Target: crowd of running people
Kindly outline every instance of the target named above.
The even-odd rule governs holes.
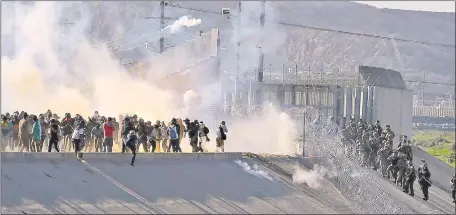
[[[17,111],[12,114],[6,113],[1,115],[1,150],[25,152],[51,152],[53,149],[58,152],[63,151],[75,151],[80,159],[83,152],[103,152],[108,153],[112,152],[114,144],[122,145],[122,152],[129,150],[135,155],[140,146],[145,153],[162,152],[182,152],[181,145],[182,140],[187,137],[193,152],[208,152],[209,136],[209,128],[205,126],[203,121],[185,119],[183,120],[174,118],[167,122],[158,120],[154,123],[140,118],[136,115],[123,117],[120,123],[113,117],[101,116],[96,110],[93,116],[85,119],[77,113],[73,118],[70,113],[66,113],[62,119],[56,114],[49,110],[43,114],[35,115]],[[216,152],[224,152],[224,144],[228,130],[223,120],[216,130]]]

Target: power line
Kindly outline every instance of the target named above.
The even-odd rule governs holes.
[[[114,49],[119,50],[130,50],[146,46],[148,42],[132,47],[128,48],[122,48],[128,46],[134,43],[145,36],[146,35],[150,33],[152,29],[149,30],[149,31],[143,34],[142,35],[126,45],[122,45],[114,48]],[[143,18],[145,19],[143,20],[147,19],[151,20],[158,24],[162,24],[155,19],[161,19],[162,17],[150,16],[147,16]],[[153,12],[151,9],[143,7],[144,6],[134,5],[136,8],[140,8],[147,11],[152,11],[152,14],[154,14],[156,10],[156,8],[154,8]],[[192,35],[184,31],[179,33],[182,33],[187,36],[193,36],[197,35],[197,32],[193,30],[189,27],[188,30],[192,31],[196,34]],[[166,21],[167,20],[174,20],[174,21],[180,18],[181,17],[163,17]],[[161,34],[157,37],[159,38],[155,37],[151,40],[155,40],[160,38],[164,36],[168,36],[171,34],[165,33],[164,34],[160,33]],[[164,41],[160,41],[160,45],[164,47]],[[163,24],[167,24],[169,23],[165,23]],[[168,6],[168,4],[165,5]]]
[[[456,48],[456,45],[442,44],[431,42],[422,41],[399,38],[383,36],[363,33],[346,31],[339,30],[327,28],[323,28],[304,25],[299,24],[295,24],[277,21],[270,21],[269,19],[268,23],[269,22],[281,25],[302,28],[311,29],[321,31],[332,32],[336,33],[354,35],[374,38],[381,39],[386,39],[399,41],[404,42],[419,44],[431,46],[434,46],[446,48]],[[183,7],[178,4],[174,2],[173,2],[167,6],[183,9],[200,12],[220,15],[220,12],[208,11],[208,10],[192,8],[187,7]],[[238,17],[235,15],[231,15],[229,16]]]
[[[134,27],[134,26],[127,31],[123,33],[123,34],[116,38],[112,39],[109,41],[102,44],[100,43],[96,45],[101,46],[107,45],[119,40],[125,36],[129,33],[133,31]],[[156,7],[154,7],[153,11],[149,9],[153,13],[155,13]],[[127,5],[132,9],[131,5],[132,6],[136,6],[132,4]],[[143,24],[144,20],[143,20],[139,23],[142,24]],[[138,13],[137,11],[136,15],[136,17]]]

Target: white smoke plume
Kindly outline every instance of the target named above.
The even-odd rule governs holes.
[[[3,11],[9,12],[16,11],[15,18],[11,18],[12,14],[2,14],[2,23],[2,44],[12,50],[12,44],[5,42],[4,38],[15,37],[14,47],[16,55],[12,56],[2,56],[1,81],[2,88],[1,97],[1,112],[25,111],[36,114],[43,113],[48,109],[62,117],[67,112],[73,114],[80,114],[86,117],[92,115],[95,110],[99,111],[102,115],[116,117],[120,114],[135,113],[147,120],[168,120],[175,117],[203,120],[211,129],[210,135],[211,143],[210,151],[215,151],[216,118],[212,111],[216,107],[221,107],[221,100],[215,96],[216,82],[212,81],[201,84],[206,78],[205,74],[190,80],[181,80],[199,89],[186,89],[178,93],[175,89],[181,87],[181,82],[164,83],[168,88],[163,88],[154,82],[141,80],[130,75],[127,70],[118,64],[118,60],[106,46],[95,46],[87,40],[86,30],[89,24],[94,25],[89,19],[94,16],[83,2],[15,2],[13,8],[13,2],[1,2]],[[291,118],[269,105],[261,115],[242,119],[224,119],[227,123],[229,131],[225,149],[231,151],[283,154],[296,154],[295,138],[296,128]],[[165,72],[166,65],[176,64],[176,59],[166,59],[144,71],[150,77]],[[180,25],[191,26],[201,21],[187,19],[188,23]],[[117,38],[123,28],[116,28],[112,38]],[[252,56],[245,55],[241,63],[253,60]],[[212,74],[213,70],[204,67],[198,68]],[[66,25],[61,23],[66,21],[73,23]],[[184,95],[185,90],[193,90],[188,93]],[[183,149],[189,145],[184,142]]]
[[[238,118],[234,120],[230,120],[227,125],[229,130],[228,134],[228,138],[233,137],[232,139],[228,139],[225,148],[229,151],[237,151],[257,153],[266,153],[288,155],[293,155],[297,154],[297,146],[296,142],[297,132],[297,127],[287,114],[280,111],[274,106],[271,104],[265,104],[263,107],[263,113],[255,116],[251,116],[247,118]]]
[[[194,98],[196,97],[196,93],[192,90],[188,90],[184,93],[183,98],[184,96],[184,103],[187,105],[189,105],[190,101]]]
[[[329,174],[329,170],[324,167],[321,167],[315,164],[312,170],[306,170],[298,166],[296,167],[292,177],[293,179],[293,183],[300,184],[304,183],[308,185],[310,187],[314,189],[316,189],[320,188],[322,184],[325,179],[325,176],[330,176]]]
[[[258,177],[261,177],[267,179],[271,181],[273,181],[273,179],[272,177],[268,175],[268,173],[261,170],[259,168],[257,164],[255,164],[251,167],[248,163],[238,160],[235,160],[234,162],[241,167],[248,173],[254,175]]]
[[[83,31],[87,26],[87,17],[91,14],[78,2],[35,2],[28,4],[16,3],[16,17],[14,25],[16,32],[8,31],[12,29],[2,29],[2,33],[13,35],[16,41],[16,54],[13,59],[2,57],[2,112],[19,110],[23,110],[34,113],[43,113],[48,109],[61,115],[67,112],[91,116],[95,109],[108,116],[116,116],[121,113],[134,112],[146,118],[153,119],[166,119],[179,114],[173,104],[182,97],[170,91],[165,91],[151,84],[131,77],[126,70],[117,64],[110,51],[102,47],[94,47],[84,38]],[[62,27],[59,23],[69,15],[77,27],[62,35]],[[67,12],[77,8],[80,15],[71,17]],[[2,19],[2,22],[10,22],[14,19]],[[8,5],[2,2],[3,9]]]
[[[190,18],[187,16],[182,16],[172,24],[164,28],[163,31],[168,31],[172,34],[179,32],[179,30],[183,27],[192,27],[201,24],[201,19],[191,18]]]

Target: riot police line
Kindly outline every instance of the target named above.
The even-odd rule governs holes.
[[[359,163],[361,167],[370,168],[379,172],[385,178],[392,180],[396,185],[401,187],[403,191],[413,197],[414,195],[414,187],[413,185],[416,179],[423,193],[423,200],[429,200],[428,190],[432,186],[431,177],[431,173],[425,160],[421,160],[422,163],[416,170],[413,164],[413,155],[411,142],[404,134],[395,149],[393,142],[395,135],[389,124],[383,129],[379,120],[374,124],[369,125],[361,119],[356,123],[352,117],[349,122],[347,127],[343,131],[345,150],[346,155],[354,157]],[[452,183],[452,195],[454,200],[454,183]]]

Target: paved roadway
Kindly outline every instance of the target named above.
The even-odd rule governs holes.
[[[354,213],[356,209],[330,181],[322,181],[323,186],[317,189],[313,189],[306,186],[293,184],[291,179],[294,169],[302,159],[286,157],[267,158],[243,155],[239,153],[216,154],[212,153],[192,154],[139,154],[135,167],[129,165],[131,154],[111,154],[85,153],[86,164],[76,160],[73,153],[2,153],[1,159],[2,214],[23,213],[99,213],[103,214],[118,213],[263,213]],[[395,186],[372,171],[372,178],[378,181],[382,188],[396,199],[396,203],[407,213],[455,213],[450,194],[437,186],[433,186],[430,191],[430,201],[426,202],[421,199],[419,187],[415,186],[416,198],[408,196]],[[248,163],[251,167],[255,164],[271,177],[273,181],[248,173],[233,161],[238,160]],[[306,162],[302,162],[301,169],[312,168],[307,158]],[[431,169],[438,164],[428,160]],[[436,170],[432,175],[443,174]],[[414,155],[422,156],[419,152]]]
[[[339,195],[337,206],[331,205],[331,201],[322,202],[313,195],[304,192],[308,186],[297,192],[292,182],[281,183],[279,179],[272,181],[248,173],[234,161],[238,159],[253,163],[242,157],[242,153],[210,154],[156,154],[152,155],[140,154],[134,167],[129,165],[130,154],[85,154],[86,164],[76,160],[73,154],[60,153],[3,153],[1,168],[2,175],[1,179],[2,197],[1,201],[2,213],[113,213],[305,213],[333,213],[350,212],[350,205]],[[334,195],[320,194],[320,198],[326,197],[330,200],[338,193],[336,189],[329,187]]]

